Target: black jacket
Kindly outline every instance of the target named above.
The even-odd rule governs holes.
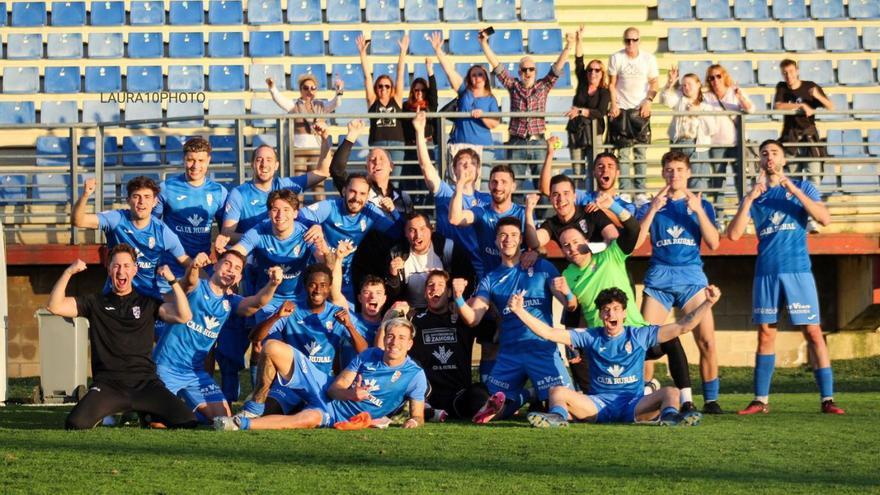
[[[435,231],[431,236],[432,246],[435,253],[442,261],[444,269],[450,274],[451,278],[464,278],[469,282],[465,295],[466,299],[473,292],[476,283],[475,272],[471,263],[469,253],[463,248]],[[402,272],[396,278],[387,274],[387,268],[395,257],[401,257],[405,262],[410,254],[410,244],[405,240],[390,250],[386,265],[386,274],[385,278],[388,291],[389,300],[404,300],[407,293],[407,285]]]

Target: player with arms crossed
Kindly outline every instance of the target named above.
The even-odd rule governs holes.
[[[833,378],[830,358],[820,324],[818,296],[806,242],[808,220],[812,218],[825,227],[832,219],[814,185],[808,180],[791,180],[784,175],[786,160],[783,147],[777,140],[766,140],[759,146],[761,173],[749,194],[744,198],[734,218],[728,227],[727,236],[734,241],[740,239],[745,232],[750,216],[753,220],[758,239],[758,251],[753,288],[753,320],[758,326],[758,340],[755,370],[755,399],[738,414],[744,415],[769,412],[769,393],[775,362],[774,348],[779,302],[784,295],[791,323],[800,327],[808,346],[810,359],[820,393],[822,413],[844,414],[844,410],[835,404],[833,398]]]

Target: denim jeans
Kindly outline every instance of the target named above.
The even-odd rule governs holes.
[[[532,186],[528,188],[534,188],[539,176],[535,172],[539,167],[538,163],[522,163],[527,160],[532,161],[536,160],[543,161],[546,155],[546,140],[542,137],[538,139],[525,139],[517,137],[511,137],[507,143],[510,146],[529,146],[535,148],[525,149],[509,149],[507,155],[516,176],[518,190],[523,191],[525,186]]]
[[[628,193],[635,187],[635,193],[645,193],[646,181],[645,177],[646,173],[647,165],[645,161],[646,151],[644,147],[623,147],[618,150],[618,155],[620,162],[620,191]],[[636,162],[634,168],[637,177],[633,178],[632,173],[633,160]]]

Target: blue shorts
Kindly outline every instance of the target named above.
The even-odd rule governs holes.
[[[181,370],[157,364],[157,374],[169,391],[181,398],[194,410],[208,403],[226,403],[225,396],[210,374],[203,370]]]
[[[646,296],[649,296],[662,304],[667,310],[671,310],[673,307],[684,308],[687,303],[695,296],[704,290],[706,286],[694,285],[683,285],[673,288],[661,289],[645,286],[643,291]]]
[[[635,422],[635,416],[636,406],[643,396],[636,396],[628,394],[599,394],[586,396],[594,403],[598,411],[596,423],[631,423]]]
[[[531,380],[538,393],[539,400],[544,400],[548,398],[550,388],[557,386],[565,386],[571,389],[571,381],[558,350],[554,345],[553,349],[530,351],[509,352],[502,348],[499,352],[495,363],[486,382],[490,395],[500,391],[508,395],[521,390],[524,386],[527,378]]]
[[[796,325],[804,325],[819,324],[821,320],[819,310],[818,294],[814,277],[809,271],[804,273],[787,273],[772,275],[756,276],[754,280],[752,300],[753,306],[753,323],[758,324],[774,324],[778,322],[778,311],[780,305],[784,300],[791,324]]]
[[[303,401],[299,394],[290,388],[282,386],[275,382],[271,387],[269,392],[268,397],[273,399],[278,403],[282,410],[283,414],[288,414],[295,408],[303,403]]]
[[[321,412],[323,417],[321,426],[332,426],[335,422],[335,415],[330,404],[331,400],[326,394],[326,390],[331,382],[330,377],[315,366],[306,355],[296,349],[292,349],[293,355],[292,368],[293,372],[290,380],[286,380],[279,375],[273,388],[280,387],[286,388],[285,392],[293,392],[293,394],[287,393],[287,399],[292,399],[294,394],[301,402],[291,403],[290,407],[305,401],[305,409],[315,409]],[[278,400],[278,396],[271,395],[272,388],[269,395]],[[279,401],[284,409],[285,404]]]

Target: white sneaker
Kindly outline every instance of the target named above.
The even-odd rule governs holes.
[[[226,416],[219,416],[214,418],[213,426],[215,430],[220,431],[236,431],[240,430],[238,423],[234,417]]]
[[[820,232],[818,223],[813,219],[811,217],[808,221],[807,225],[807,229],[808,233],[813,234],[817,234]]]
[[[250,419],[256,418],[260,417],[260,416],[252,412],[244,410],[241,410],[232,417],[238,417]]]
[[[635,199],[633,203],[637,208],[639,208],[650,201],[649,197],[644,193],[640,193],[636,194]]]

